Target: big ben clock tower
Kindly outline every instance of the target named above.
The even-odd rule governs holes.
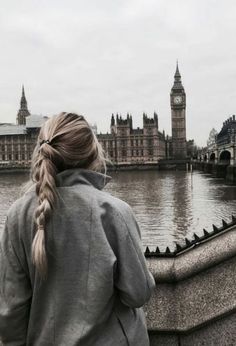
[[[184,88],[181,81],[181,77],[177,62],[176,71],[174,77],[174,84],[171,90],[170,97],[171,108],[172,130],[172,138],[173,154],[173,158],[178,159],[182,159],[186,158],[187,154],[186,141],[186,117],[185,113],[186,107],[186,96]]]

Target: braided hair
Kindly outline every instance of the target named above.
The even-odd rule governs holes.
[[[46,220],[50,217],[57,198],[56,181],[56,175],[63,170],[76,167],[85,168],[92,170],[99,171],[104,168],[106,172],[106,161],[103,150],[87,121],[82,116],[72,113],[67,113],[63,112],[56,116],[51,117],[42,127],[38,137],[38,141],[33,154],[31,172],[31,178],[36,184],[36,193],[38,197],[38,205],[35,211],[36,232],[32,244],[32,259],[36,269],[42,277],[45,277],[47,270],[47,260],[45,244]]]

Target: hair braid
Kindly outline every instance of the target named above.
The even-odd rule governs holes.
[[[50,214],[54,204],[56,196],[56,191],[55,178],[57,171],[56,167],[50,159],[46,157],[45,158],[42,152],[39,156],[36,164],[37,168],[35,176],[36,180],[36,191],[38,198],[39,204],[35,212],[35,217],[36,221],[37,229],[33,242],[32,247],[32,258],[35,265],[41,276],[45,276],[47,269],[47,263],[45,245],[45,229],[46,219]]]
[[[34,151],[32,160],[31,177],[36,184],[36,193],[38,197],[38,206],[35,212],[35,218],[37,229],[32,245],[32,260],[41,277],[45,277],[47,270],[47,260],[45,244],[45,237],[46,223],[51,213],[55,203],[57,195],[56,184],[56,175],[61,171],[72,168],[82,168],[89,169],[94,171],[99,170],[106,169],[106,159],[102,148],[88,123],[82,116],[72,113],[63,113],[54,116],[44,123],[40,131],[37,144]]]

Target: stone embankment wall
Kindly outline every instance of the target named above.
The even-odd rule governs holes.
[[[205,230],[202,237],[194,235],[193,241],[186,239],[186,244],[182,247],[178,245],[175,252],[171,253],[167,247],[166,253],[160,253],[158,248],[154,253],[147,249],[145,253],[149,267],[155,278],[156,288],[150,301],[145,307],[151,346],[195,346],[199,345],[216,346],[236,346],[236,220],[233,216],[232,223],[227,225],[223,220],[223,226],[219,229],[213,226],[213,232],[209,233]]]
[[[226,163],[215,163],[212,161],[206,162],[202,162],[197,161],[193,162],[193,168],[201,170],[205,172],[205,173],[209,173],[216,177],[226,179],[227,181],[235,184],[236,182],[236,166],[234,165],[230,165]]]

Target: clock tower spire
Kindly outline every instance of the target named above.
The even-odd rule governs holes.
[[[171,110],[172,132],[172,140],[173,154],[173,158],[177,159],[181,159],[186,158],[187,154],[186,139],[186,112],[185,114],[186,106],[186,96],[184,88],[182,84],[180,72],[179,71],[178,63],[177,61],[176,69],[174,77],[174,84],[171,90],[170,97]]]

